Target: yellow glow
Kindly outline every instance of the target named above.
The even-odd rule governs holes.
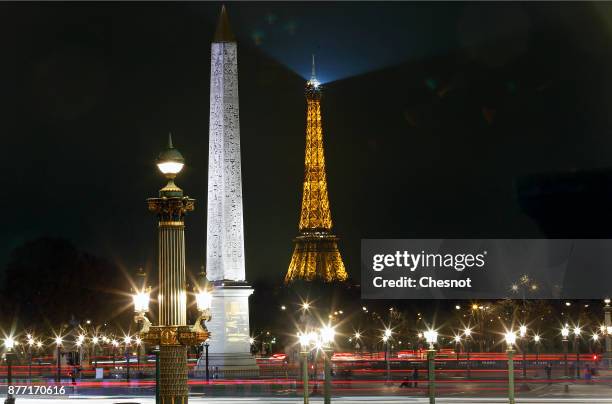
[[[431,330],[428,330],[424,333],[425,339],[430,345],[436,344],[438,336],[438,332],[430,329]]]
[[[201,290],[196,295],[196,301],[197,309],[200,311],[204,311],[210,309],[212,305],[212,294],[209,292],[205,290]]]
[[[509,348],[516,343],[516,338],[517,338],[515,333],[511,331],[510,331],[505,334],[505,340]]]
[[[570,329],[566,326],[564,327],[563,327],[561,331],[561,335],[564,337],[568,337],[570,333]]]
[[[182,169],[184,165],[183,163],[169,161],[167,162],[162,162],[157,164],[159,170],[164,174],[178,174]]]
[[[8,337],[4,339],[4,344],[5,348],[10,349],[8,350],[13,349],[14,345],[15,347],[15,341],[12,337]]]
[[[62,337],[59,336],[55,338],[55,344],[59,346],[60,344],[61,346],[63,342]]]
[[[96,336],[95,335],[92,339],[92,341],[94,344],[98,344],[99,340],[100,339]]]
[[[298,336],[299,344],[300,342],[301,347],[305,348],[306,347],[310,344],[310,338],[308,334],[306,334],[300,333]]]
[[[323,343],[329,343],[333,342],[335,334],[335,330],[330,326],[324,326],[320,331],[321,339]]]
[[[133,295],[134,312],[139,313],[143,313],[148,311],[149,307],[150,298],[149,293],[145,292],[144,290]]]
[[[527,327],[525,325],[521,325],[519,329],[519,334],[521,338],[525,337],[527,333]]]

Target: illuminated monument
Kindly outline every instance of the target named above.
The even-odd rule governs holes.
[[[237,44],[230,28],[226,10],[223,6],[211,48],[211,77],[210,100],[208,193],[206,267],[207,277],[214,285],[212,311],[212,319],[208,325],[211,335],[209,359],[211,368],[227,369],[257,369],[255,360],[250,353],[249,308],[248,299],[254,290],[246,283],[244,246],[239,111],[237,56]]]
[[[305,92],[307,104],[306,140],[305,163],[305,175],[303,185],[303,194],[299,228],[300,234],[294,239],[295,247],[288,271],[285,278],[285,284],[298,280],[308,281],[319,280],[326,282],[344,281],[348,278],[337,244],[338,238],[332,234],[332,223],[326,177],[322,126],[320,106],[322,93],[320,84],[316,78],[314,60],[313,55],[312,78],[307,82]]]

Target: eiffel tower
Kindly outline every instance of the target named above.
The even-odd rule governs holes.
[[[348,277],[337,245],[338,237],[332,233],[332,223],[326,178],[322,123],[320,110],[322,91],[320,83],[316,80],[314,57],[313,55],[311,79],[306,84],[305,93],[307,104],[306,140],[305,163],[305,172],[300,220],[299,225],[299,235],[294,239],[295,247],[285,279],[286,284],[299,280],[307,281],[340,282],[345,281]]]

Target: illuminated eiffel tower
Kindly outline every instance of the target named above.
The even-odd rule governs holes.
[[[312,72],[311,79],[307,82],[305,90],[307,105],[306,140],[305,161],[305,174],[303,186],[303,194],[299,228],[300,234],[294,239],[295,247],[285,280],[286,284],[297,280],[312,281],[317,280],[328,282],[345,281],[348,277],[337,245],[338,237],[332,234],[332,222],[328,195],[325,165],[322,124],[320,106],[322,93],[320,84],[316,78],[314,59],[313,55]]]

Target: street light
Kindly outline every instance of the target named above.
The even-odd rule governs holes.
[[[535,342],[536,354],[536,362],[540,361],[539,360],[540,345],[541,339],[540,335],[536,334],[535,334],[533,338],[534,344]]]
[[[566,379],[569,378],[568,365],[568,339],[570,332],[570,330],[566,323],[566,325],[565,325],[561,330],[564,357],[564,376]]]
[[[12,383],[12,361],[13,349],[16,344],[16,342],[12,336],[10,336],[4,339],[3,344],[6,350],[6,354],[7,368],[7,386],[10,386]]]
[[[429,349],[427,350],[428,370],[428,377],[429,381],[428,385],[429,399],[430,404],[435,404],[435,349],[434,345],[437,341],[438,336],[438,332],[432,329],[429,329],[423,333],[426,341],[429,345]]]
[[[316,346],[323,350],[324,358],[324,404],[331,404],[331,363],[332,345],[334,341],[335,331],[333,327],[327,325],[319,329],[320,343]]]
[[[125,335],[123,340],[125,348],[126,368],[126,379],[129,383],[130,377],[130,355],[129,348],[132,342],[132,340],[131,336],[127,335]]]
[[[386,375],[386,384],[390,383],[390,350],[389,339],[391,338],[392,334],[392,330],[388,328],[387,327],[384,331],[382,339],[384,344],[385,353]]]
[[[28,350],[28,376],[30,383],[32,380],[32,348],[35,343],[34,337],[29,332],[26,336],[27,340]]]
[[[196,296],[196,305],[200,314],[194,325],[194,330],[199,333],[203,333],[208,334],[205,322],[210,321],[212,317],[211,310],[213,297],[210,286],[207,279],[204,267],[201,267],[200,280],[196,289],[195,288]],[[209,343],[207,337],[202,343],[205,355],[205,379],[208,384],[210,376],[209,369]]]
[[[466,327],[463,331],[466,340],[465,345],[466,354],[467,358],[467,378],[470,379],[471,375],[471,370],[470,349],[470,340],[472,333],[472,329],[468,327]]]
[[[56,382],[60,383],[61,379],[61,349],[63,342],[63,340],[61,336],[56,336],[54,341],[56,345],[57,351],[57,365]]]
[[[580,366],[579,345],[579,341],[581,334],[581,329],[579,326],[575,326],[573,331],[574,337],[574,342],[573,344],[576,357],[575,370],[575,375],[576,379],[580,379]]]
[[[513,346],[516,342],[516,333],[510,331],[505,334],[505,340],[507,345],[508,365],[508,394],[509,404],[515,404],[514,389],[514,368],[513,357],[514,353]]]
[[[457,368],[458,367],[460,350],[461,344],[462,338],[461,340],[461,335],[458,334],[454,336],[455,347],[456,355]]]
[[[304,404],[308,404],[309,402],[308,372],[308,360],[309,348],[311,340],[309,335],[305,333],[299,333],[298,338],[301,349],[300,348],[300,353],[302,361],[302,370],[303,392],[303,400]]]
[[[522,357],[522,376],[523,380],[526,379],[527,368],[526,359],[526,346],[528,342],[526,339],[527,333],[528,330],[526,325],[521,325],[519,328],[519,335],[521,343]]]

